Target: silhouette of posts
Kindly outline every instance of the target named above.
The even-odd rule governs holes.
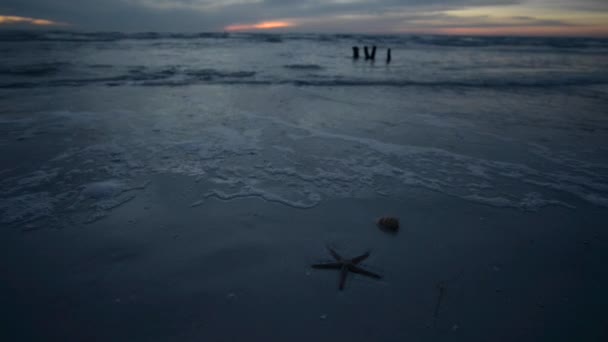
[[[371,54],[368,46],[364,46],[363,49],[365,60],[370,60],[374,61],[376,56],[377,47],[374,45],[371,49]],[[353,53],[353,59],[358,59],[360,55],[359,54],[359,48],[358,46],[354,46],[352,47]],[[386,62],[388,65],[391,61],[391,50],[389,47],[387,50]]]

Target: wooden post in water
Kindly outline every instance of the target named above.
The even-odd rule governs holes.
[[[389,64],[391,61],[391,50],[389,47],[387,51],[386,64]]]
[[[367,46],[364,46],[364,50],[365,60],[369,60],[370,58],[370,56],[369,51]]]
[[[375,60],[376,50],[376,46],[374,46],[372,47],[371,56],[371,60]]]
[[[359,47],[355,46],[352,47],[353,53],[353,57],[351,58],[355,59],[359,59]]]

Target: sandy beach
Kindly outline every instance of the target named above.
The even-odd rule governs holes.
[[[608,237],[603,226],[604,210],[584,208],[584,221],[570,209],[550,208],[534,213],[470,204],[424,190],[414,190],[398,200],[333,200],[309,210],[295,209],[253,198],[224,201],[211,199],[195,209],[190,207],[196,183],[185,177],[158,175],[136,199],[112,211],[109,217],[89,225],[24,233],[13,229],[3,232],[2,269],[6,279],[1,288],[3,306],[15,308],[3,319],[9,337],[14,339],[159,341],[212,339],[217,341],[252,340],[292,340],[296,341],[365,340],[495,340],[599,340],[605,333],[604,266]],[[337,291],[338,272],[313,270],[308,265],[329,258],[324,246],[329,243],[348,256],[370,249],[373,255],[364,264],[385,277],[379,282],[354,275],[348,278],[345,291]],[[374,226],[374,217],[387,212],[401,217],[402,229],[397,236],[385,235]]]

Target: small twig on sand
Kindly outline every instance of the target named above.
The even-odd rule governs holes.
[[[438,295],[436,304],[433,316],[433,328],[435,328],[438,317],[441,304],[446,290],[445,286],[443,282],[441,282],[437,285],[438,291]]]
[[[460,270],[456,275],[444,281],[440,281],[437,285],[438,293],[437,300],[434,311],[433,316],[433,320],[432,327],[435,328],[437,323],[438,318],[442,303],[446,294],[447,289],[445,283],[453,281],[459,278],[464,274],[464,270]]]

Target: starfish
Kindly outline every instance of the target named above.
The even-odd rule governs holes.
[[[326,247],[332,256],[335,260],[335,262],[331,262],[315,264],[312,265],[312,268],[319,269],[340,269],[340,275],[339,290],[343,290],[345,285],[346,278],[349,271],[355,273],[377,279],[383,278],[379,275],[368,271],[361,268],[357,265],[370,256],[371,253],[369,251],[359,256],[350,259],[346,259],[339,255],[336,251],[329,247]]]

